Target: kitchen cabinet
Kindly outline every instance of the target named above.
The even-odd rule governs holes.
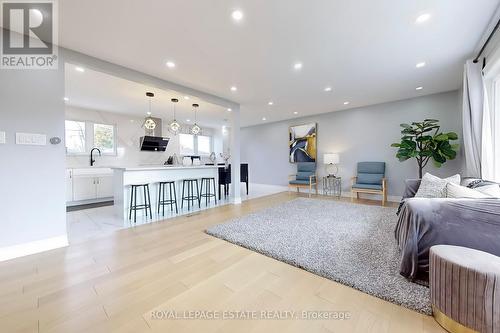
[[[69,205],[76,205],[84,203],[107,201],[113,198],[113,176],[111,170],[102,168],[94,169],[89,168],[87,169],[70,169],[67,173],[67,189],[67,201]],[[71,191],[71,196],[68,192]]]

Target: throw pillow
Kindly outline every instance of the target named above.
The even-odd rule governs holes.
[[[484,194],[491,196],[491,197],[500,199],[500,186],[495,184],[491,185],[487,185],[474,188],[474,190],[475,190]]]
[[[420,186],[414,197],[429,198],[442,198],[446,197],[446,187],[447,183],[460,184],[460,176],[459,174],[443,179],[440,178],[429,173],[426,173],[422,178]]]
[[[452,183],[448,183],[446,186],[447,190],[447,197],[450,198],[465,198],[480,199],[491,198],[491,196],[480,192],[477,190],[468,188],[468,187],[463,186]]]

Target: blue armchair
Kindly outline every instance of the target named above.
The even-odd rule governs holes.
[[[316,164],[313,162],[301,162],[297,164],[297,174],[291,175],[289,177],[289,188],[297,188],[297,192],[300,192],[301,187],[305,188],[309,187],[309,197],[311,196],[313,185],[315,189],[316,194],[318,194],[318,189],[316,171]]]
[[[385,162],[359,162],[357,166],[357,176],[352,178],[351,199],[353,199],[355,193],[358,200],[359,198],[359,193],[380,194],[382,195],[382,205],[384,205],[387,200],[387,184],[385,176]]]

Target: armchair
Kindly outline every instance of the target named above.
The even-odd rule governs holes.
[[[316,164],[313,162],[302,162],[297,164],[297,174],[291,175],[289,177],[289,188],[296,188],[299,193],[301,188],[309,188],[309,197],[311,196],[313,185],[315,189],[316,194],[318,194],[318,190],[316,170]]]
[[[378,194],[382,194],[382,205],[384,205],[387,200],[387,184],[385,176],[385,162],[359,162],[357,166],[357,176],[352,177],[351,196],[352,201],[355,193],[359,200],[359,193]]]

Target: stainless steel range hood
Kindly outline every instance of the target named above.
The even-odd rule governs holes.
[[[165,152],[170,139],[162,136],[162,120],[159,118],[154,118],[149,118],[145,120],[152,119],[156,125],[154,129],[147,129],[145,126],[145,136],[140,138],[140,151],[152,151]]]

